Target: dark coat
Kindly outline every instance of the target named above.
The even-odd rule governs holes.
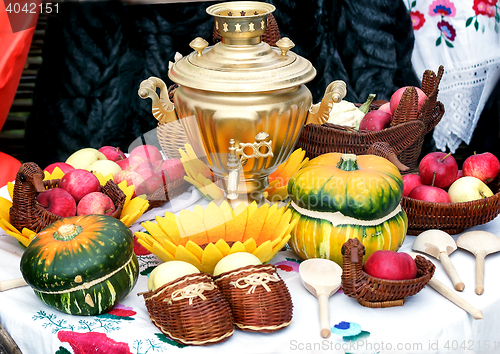
[[[187,44],[198,35],[212,43],[213,19],[204,11],[214,1],[206,2],[147,5],[129,5],[116,1],[104,2],[61,2],[58,14],[50,17],[46,32],[42,63],[36,83],[33,112],[27,122],[26,135],[27,160],[36,162],[42,167],[57,161],[64,161],[72,152],[85,147],[118,146],[126,151],[133,140],[156,127],[157,122],[151,114],[151,101],[141,99],[137,93],[140,82],[150,76],[158,76],[168,83],[168,63],[177,51],[186,56],[193,50]],[[341,0],[323,1],[269,0],[277,9],[274,14],[282,36],[289,36],[297,46],[292,50],[309,59],[317,70],[317,77],[308,85],[316,103],[320,100],[328,83],[340,78],[348,84],[347,101],[363,102],[370,93],[377,93],[377,99],[388,99],[397,88],[407,85],[419,85],[419,78],[411,66],[411,55],[414,41],[411,20],[402,0]]]

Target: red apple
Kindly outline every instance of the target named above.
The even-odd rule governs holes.
[[[150,177],[151,177],[155,176],[160,177],[159,166],[160,166],[162,161],[158,160],[153,162],[149,161],[144,162],[133,168],[133,171],[137,173],[145,180],[146,180]]]
[[[48,173],[52,173],[55,168],[58,167],[64,173],[66,173],[70,171],[75,169],[74,167],[66,163],[62,162],[55,162],[57,163],[53,163],[47,166],[43,171],[47,171]]]
[[[428,185],[433,185],[433,186],[445,189],[449,187],[456,179],[458,172],[458,166],[456,160],[451,154],[452,153],[447,154],[443,152],[432,152],[428,154],[420,161],[418,170],[420,178],[423,184]]]
[[[390,113],[380,110],[372,110],[365,114],[363,118],[360,123],[359,130],[378,131],[382,130],[388,127],[392,120],[392,116]]]
[[[389,102],[382,104],[378,109],[378,110],[386,112],[391,114],[392,115],[390,107],[390,102]]]
[[[403,95],[404,91],[410,86],[405,86],[395,91],[390,100],[390,111],[393,116],[395,112]],[[413,87],[416,89],[418,96],[418,110],[420,110],[424,103],[427,98],[427,96],[420,88],[416,87]]]
[[[98,214],[111,215],[115,210],[115,206],[111,198],[104,194],[100,192],[94,192],[86,195],[82,198],[78,204],[77,209],[77,215],[83,215]]]
[[[183,178],[185,174],[184,166],[180,160],[176,158],[172,158],[164,161],[160,165],[159,169],[165,177],[165,182],[173,182]]]
[[[86,170],[82,169],[75,169],[66,173],[61,179],[59,183],[59,187],[68,191],[70,195],[74,198],[77,203],[86,195],[93,192],[100,192],[101,188],[100,183],[97,177],[92,173]]]
[[[423,201],[433,202],[440,203],[452,203],[449,194],[442,188],[425,185],[415,187],[409,194],[408,197],[411,198]]]
[[[151,176],[145,180],[146,192],[149,195],[153,193],[160,188],[164,186],[164,180],[162,175],[161,174],[157,174],[152,176]]]
[[[363,270],[368,274],[374,277],[391,280],[400,280],[415,279],[417,274],[417,269],[416,264],[412,257],[408,254],[403,252],[398,252],[387,250],[377,250],[369,256],[363,266]]]
[[[107,146],[103,146],[97,151],[99,151],[105,155],[107,159],[116,162],[125,158],[126,158],[125,154],[121,151],[119,147]]]
[[[65,189],[55,187],[50,189],[45,192],[40,193],[37,197],[37,202],[46,209],[54,214],[58,215],[62,217],[68,217],[76,215],[77,207],[75,200]]]
[[[458,179],[464,176],[463,171],[464,170],[458,170],[457,176],[456,179]]]
[[[135,156],[139,157],[144,161],[150,160],[153,161],[161,160],[164,158],[159,150],[159,149],[152,145],[140,145],[136,147],[130,152],[129,158]]]
[[[132,197],[135,197],[139,195],[146,194],[147,191],[144,179],[137,173],[133,171],[127,170],[123,170],[113,176],[113,181],[117,184],[121,183],[122,181],[126,181],[128,187],[129,186],[134,185],[134,192]]]
[[[422,185],[423,185],[419,176],[420,175],[412,174],[407,174],[402,177],[403,183],[404,186],[402,195],[407,197],[412,190],[416,187]]]
[[[464,176],[470,176],[475,177],[487,184],[495,179],[498,175],[500,171],[500,163],[497,157],[491,153],[486,152],[481,154],[476,154],[469,156],[464,162],[462,168]]]

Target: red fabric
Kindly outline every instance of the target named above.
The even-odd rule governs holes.
[[[0,130],[2,129],[13,101],[26,60],[29,50],[35,27],[26,30],[13,33],[11,28],[10,23],[5,6],[5,2],[0,0],[0,98]]]
[[[21,165],[20,161],[13,157],[0,151],[0,187],[6,185],[10,180],[10,182],[14,181],[17,173]]]

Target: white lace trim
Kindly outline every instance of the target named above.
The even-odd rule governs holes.
[[[481,113],[487,100],[491,93],[494,86],[500,75],[500,58],[485,60],[477,64],[447,69],[446,68],[440,86],[438,98],[445,106],[445,113],[441,121],[434,130],[433,136],[436,143],[437,148],[444,151],[448,148],[454,153],[463,140],[467,145],[469,144]]]

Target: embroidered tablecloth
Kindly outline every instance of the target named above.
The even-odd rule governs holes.
[[[484,320],[476,320],[428,286],[415,296],[407,298],[404,306],[381,309],[374,309],[361,306],[357,301],[344,295],[341,290],[330,298],[329,302],[332,336],[324,340],[320,335],[317,299],[303,287],[298,272],[300,261],[291,250],[280,251],[272,260],[290,291],[294,307],[292,323],[286,328],[271,334],[251,333],[238,330],[225,342],[205,347],[182,346],[166,337],[151,323],[142,296],[136,295],[147,290],[147,275],[160,260],[152,254],[139,254],[140,275],[135,288],[124,300],[108,313],[98,316],[73,316],[64,314],[44,305],[28,286],[0,292],[0,321],[16,342],[24,354],[63,354],[104,353],[120,354],[187,353],[291,353],[299,352],[354,353],[445,353],[500,352],[500,333],[498,329],[498,320],[500,313],[500,285],[496,269],[500,269],[500,252],[486,257],[485,292],[480,297],[474,293],[474,255],[459,249],[450,257],[465,284],[465,289],[460,295],[484,313]],[[20,277],[19,263],[23,250],[17,241],[0,230],[0,281]],[[161,208],[175,211],[181,208],[193,209],[195,204],[207,204],[192,189]],[[500,218],[475,228],[500,234]],[[451,288],[451,283],[438,261],[434,260],[436,267],[435,277]],[[414,236],[407,236],[401,251],[410,251]],[[0,195],[8,198],[6,188],[1,188]],[[152,213],[162,213],[160,209]],[[133,228],[141,228],[137,223]],[[145,218],[154,216],[144,214]]]

